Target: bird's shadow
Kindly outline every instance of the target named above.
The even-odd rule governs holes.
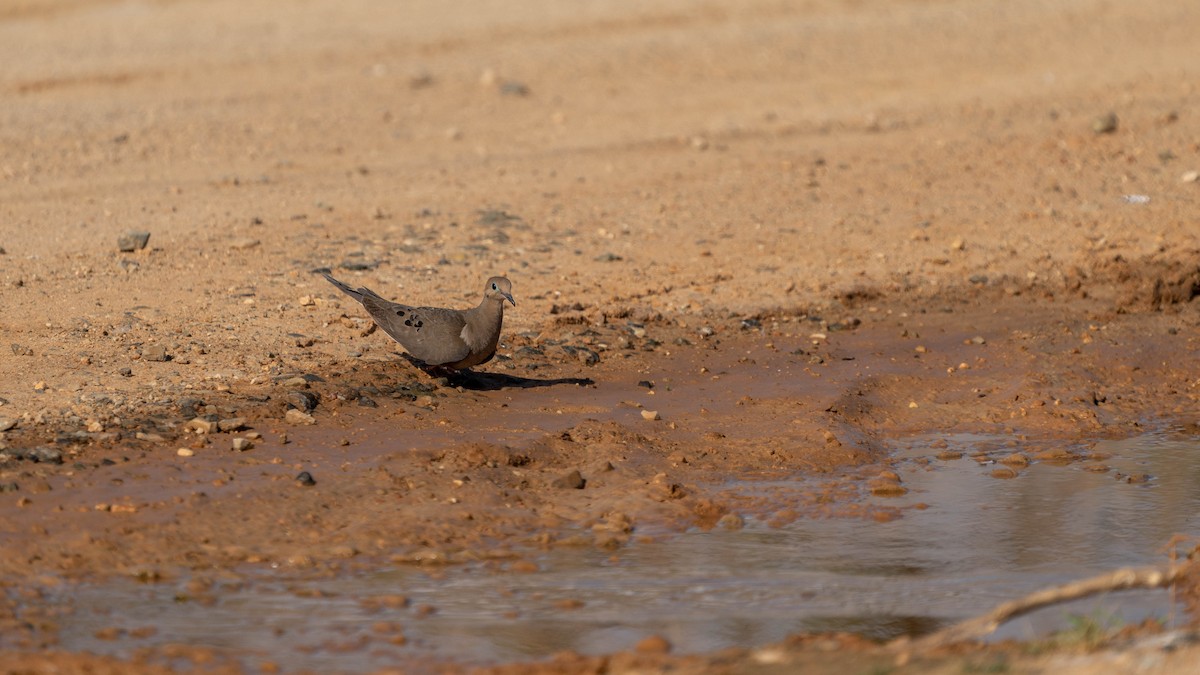
[[[447,377],[450,386],[460,386],[464,389],[478,391],[494,391],[509,388],[519,388],[523,389],[563,385],[594,386],[595,382],[589,378],[557,378],[547,379],[531,378],[488,372],[459,371]]]
[[[449,385],[475,391],[494,391],[510,388],[526,389],[561,385],[594,386],[596,382],[589,378],[557,378],[545,379],[524,377],[492,372],[475,372],[468,369],[455,371],[429,366],[409,355],[401,352],[393,352],[414,366],[435,377],[444,377]]]

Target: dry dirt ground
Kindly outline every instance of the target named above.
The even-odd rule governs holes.
[[[1062,440],[1135,435],[1149,421],[1196,424],[1200,274],[1199,4],[1186,2],[883,0],[446,3],[15,0],[0,6],[0,332],[0,588],[1,666],[17,672],[159,672],[159,665],[53,651],[53,612],[38,590],[64,580],[218,574],[244,564],[334,573],[372,565],[490,560],[526,572],[536,551],[567,544],[619,548],[642,533],[733,525],[750,516],[781,522],[816,513],[887,520],[904,514],[864,504],[864,493],[896,489],[882,440],[919,431],[987,431],[1029,440],[1033,459]],[[474,305],[488,275],[508,274],[515,292],[498,358],[474,374],[438,381],[410,367],[360,310],[313,272],[321,269],[409,304]],[[676,658],[652,653],[560,658],[538,666],[553,672],[644,670],[767,672],[893,668],[892,656],[852,638],[814,638],[758,651]],[[1168,653],[1002,654],[1006,669],[1095,672],[1144,666],[1185,673],[1195,647]],[[841,484],[787,503],[734,499],[709,486],[722,479],[801,472],[842,472]],[[933,654],[896,672],[990,668],[992,653]],[[145,249],[121,253],[117,238],[131,230],[151,233]],[[234,436],[254,443],[245,453],[230,450]],[[585,489],[562,488],[578,470]]]

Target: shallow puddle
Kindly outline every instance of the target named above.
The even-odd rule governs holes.
[[[128,655],[137,649],[171,644],[208,645],[250,666],[268,660],[288,669],[360,671],[436,658],[478,663],[541,658],[565,649],[594,654],[629,649],[648,634],[661,634],[681,653],[766,644],[796,632],[845,630],[881,639],[922,634],[1038,588],[1129,565],[1165,562],[1164,546],[1175,533],[1200,534],[1200,441],[1161,432],[1126,441],[1100,441],[1077,450],[1102,459],[1109,471],[1097,471],[1098,460],[1059,465],[1036,461],[1008,479],[994,478],[995,460],[1021,448],[1007,439],[972,435],[912,438],[897,444],[898,470],[909,493],[899,498],[870,497],[889,506],[924,504],[887,523],[848,518],[798,520],[778,529],[753,520],[742,530],[696,532],[608,552],[590,548],[555,550],[537,558],[538,573],[497,572],[484,565],[441,568],[434,575],[410,566],[333,579],[291,582],[254,574],[238,585],[212,589],[215,602],[207,605],[186,598],[184,582],[148,585],[126,582],[61,589],[61,599],[75,608],[61,618],[61,648]],[[1151,616],[1169,621],[1173,610],[1166,591],[1126,593],[1050,608],[1004,626],[994,637],[1028,638],[1067,626],[1070,613],[1101,622],[1135,622]],[[734,484],[729,489],[761,494],[813,486],[801,480]],[[131,632],[154,626],[148,638],[99,639],[96,632],[111,626]],[[965,452],[961,459],[933,459],[948,450]],[[407,606],[377,600],[405,596]]]

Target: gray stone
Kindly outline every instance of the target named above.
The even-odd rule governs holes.
[[[564,489],[582,489],[586,486],[586,482],[577,469],[572,471],[550,482],[552,487]]]
[[[44,446],[39,446],[28,451],[26,458],[37,463],[62,464],[63,462],[62,452],[55,448]]]
[[[199,415],[198,409],[204,408],[204,403],[201,399],[187,397],[178,400],[181,417],[189,419],[194,418]]]
[[[163,362],[168,361],[171,357],[167,353],[166,349],[160,345],[148,345],[141,350],[142,361]]]
[[[318,406],[319,402],[319,397],[315,394],[311,392],[298,390],[288,392],[287,397],[287,402],[297,409],[303,412],[310,412]]]
[[[121,252],[132,252],[144,249],[147,246],[150,232],[131,231],[121,235],[118,239],[118,247]]]
[[[1092,123],[1092,130],[1098,134],[1104,134],[1113,133],[1118,130],[1119,122],[1118,116],[1113,112],[1109,112],[1094,119]]]

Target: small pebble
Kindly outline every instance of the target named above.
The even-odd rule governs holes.
[[[243,237],[241,238],[236,238],[229,241],[229,248],[235,250],[246,250],[257,247],[260,243],[258,239]]]
[[[1119,123],[1118,116],[1113,112],[1108,112],[1092,120],[1092,131],[1098,134],[1106,134],[1113,133],[1118,129]]]
[[[898,475],[894,472],[890,471],[882,471],[878,477],[868,482],[868,487],[872,495],[883,497],[898,497],[905,494],[909,491],[902,485]]]
[[[289,424],[298,425],[313,425],[316,421],[313,416],[300,410],[293,408],[294,409],[289,409],[285,415],[285,419]]]
[[[652,635],[639,641],[635,646],[635,651],[642,654],[666,654],[670,652],[672,648],[671,643],[663,637],[658,635]]]
[[[296,482],[302,486],[314,486],[316,482],[312,475],[307,471],[301,471],[296,477]]]
[[[176,454],[181,457],[190,457],[194,455],[194,450],[184,447],[180,447],[182,448],[177,449]]]
[[[642,410],[641,415],[645,420],[652,421],[656,421],[661,419],[661,417],[657,411],[646,410]]]
[[[197,417],[187,422],[184,426],[185,430],[189,430],[201,434],[215,433],[218,429],[218,423],[201,417]]]
[[[501,95],[510,96],[526,97],[530,94],[530,90],[528,86],[521,82],[513,80],[508,80],[503,82],[499,86],[499,91]]]
[[[572,470],[572,471],[555,479],[551,483],[552,487],[564,489],[582,489],[586,486],[586,482],[578,470]]]
[[[1000,463],[1012,466],[1027,466],[1030,462],[1029,458],[1026,455],[1019,453],[1013,453],[1004,457],[999,460]]]
[[[287,395],[287,402],[303,412],[310,412],[318,406],[319,402],[319,397],[312,392],[296,390],[297,391],[289,391]],[[307,386],[307,382],[300,378],[297,379],[301,379],[302,386]]]
[[[132,252],[143,249],[147,246],[150,232],[131,231],[121,235],[118,239],[118,249],[122,252]]]
[[[232,439],[232,450],[238,452],[244,452],[253,448],[253,443],[250,439],[241,437],[236,437]]]
[[[745,522],[743,518],[737,514],[729,513],[721,517],[717,522],[717,526],[723,529],[730,530],[739,530],[743,529]]]

